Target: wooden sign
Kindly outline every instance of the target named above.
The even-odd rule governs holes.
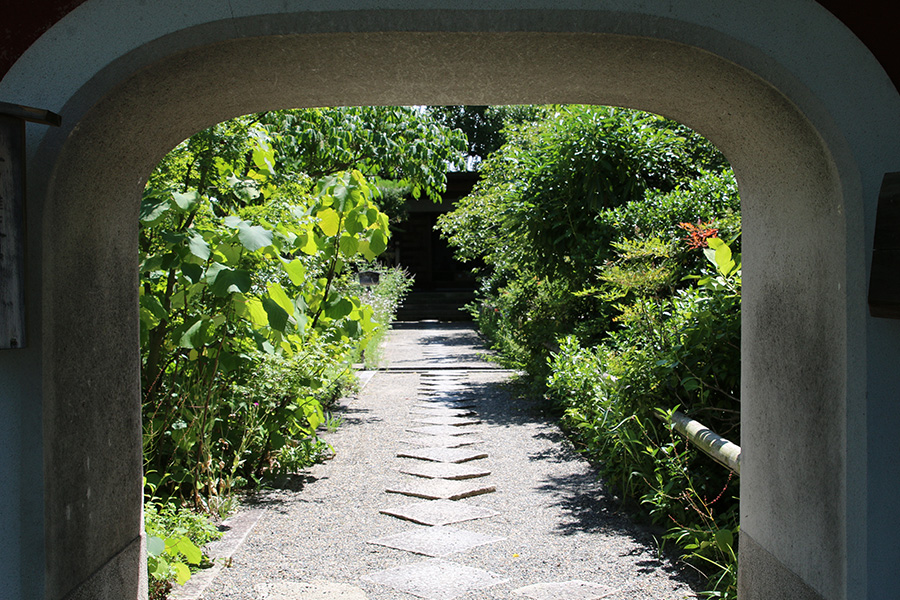
[[[55,126],[61,125],[61,117],[49,111],[0,101],[0,349],[26,347],[25,326],[26,322],[25,307],[26,232],[25,207],[25,121]]]
[[[25,331],[25,215],[24,208],[25,162],[25,121],[20,118],[0,114],[0,348],[21,348],[26,346]]]

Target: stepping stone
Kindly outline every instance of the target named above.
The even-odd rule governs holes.
[[[430,417],[443,416],[449,416],[460,417],[474,415],[474,411],[468,408],[454,408],[437,405],[438,406],[433,405],[431,406],[414,406],[410,408],[410,413],[414,415],[422,415]]]
[[[502,583],[506,581],[498,574],[457,564],[439,559],[430,559],[420,562],[393,568],[368,575],[364,579],[429,600],[452,600],[473,591]]]
[[[392,508],[379,510],[380,513],[425,525],[443,525],[495,516],[501,513],[485,508],[471,505],[463,502],[442,499],[438,500],[427,500]]]
[[[466,390],[466,383],[459,381],[426,381],[419,381],[419,387],[425,390],[444,391],[451,392]]]
[[[420,389],[420,395],[453,397],[470,396],[474,393],[469,389],[468,384],[464,386],[453,386],[453,389],[435,389],[435,386],[428,386],[424,389]]]
[[[466,428],[448,425],[425,425],[427,426],[415,427],[406,429],[407,432],[429,435],[441,436],[448,435],[465,435],[473,432],[472,428]]]
[[[430,425],[443,425],[460,426],[473,425],[481,423],[481,419],[477,419],[455,416],[425,416],[412,419],[413,422],[422,423]]]
[[[420,399],[412,405],[412,407],[419,408],[433,408],[464,409],[470,409],[475,408],[475,403],[470,400],[446,400],[440,399],[434,400],[424,399]]]
[[[483,440],[467,436],[423,436],[414,438],[402,439],[399,442],[421,447],[438,447],[453,448],[471,445],[482,442]]]
[[[430,479],[440,479],[457,480],[484,477],[490,475],[490,470],[478,466],[474,463],[463,464],[451,463],[416,462],[410,465],[402,467],[399,471],[402,473]]]
[[[435,394],[431,395],[427,394],[419,394],[416,399],[419,402],[441,402],[464,403],[472,403],[475,399],[474,394],[455,394],[451,395],[447,394]]]
[[[409,458],[438,462],[451,463],[460,463],[487,458],[488,454],[484,452],[466,448],[428,447],[408,450],[402,450],[396,454],[398,457]]]
[[[554,583],[539,583],[514,590],[514,593],[536,600],[598,600],[620,591],[595,583],[573,580],[573,581]]]
[[[454,481],[443,479],[434,479],[406,478],[403,482],[386,488],[386,492],[434,500],[440,499],[455,500],[493,492],[497,489],[493,485],[481,484],[476,481],[468,480],[460,480]]]
[[[266,584],[255,584],[254,589],[258,600],[368,600],[365,593],[360,587],[320,580],[314,580],[310,582],[291,582],[285,581]]]
[[[482,545],[504,540],[506,538],[471,532],[447,526],[434,526],[396,534],[373,540],[368,541],[369,544],[379,545],[414,553],[439,558],[455,553],[460,552]]]

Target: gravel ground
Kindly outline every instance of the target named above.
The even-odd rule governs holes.
[[[411,425],[409,407],[415,400],[421,377],[416,368],[430,370],[476,366],[463,374],[475,398],[476,410],[483,423],[471,427],[482,441],[474,447],[490,455],[476,463],[493,471],[485,480],[496,487],[496,492],[459,501],[499,511],[500,515],[453,525],[457,528],[507,539],[451,555],[446,560],[503,575],[507,582],[460,596],[459,600],[523,598],[511,590],[537,583],[577,580],[599,583],[617,591],[605,597],[614,600],[694,598],[692,574],[659,555],[652,535],[617,511],[617,503],[598,480],[590,465],[577,455],[551,420],[513,394],[509,372],[491,369],[479,356],[478,338],[469,327],[431,323],[424,326],[398,326],[388,337],[383,362],[389,369],[376,373],[358,397],[345,401],[340,413],[344,422],[337,431],[326,436],[337,456],[297,477],[291,490],[266,491],[256,498],[266,512],[241,548],[203,595],[204,599],[259,599],[266,584],[323,580],[359,586],[371,600],[414,600],[414,596],[363,580],[364,575],[421,560],[425,557],[369,543],[365,541],[425,527],[379,513],[379,509],[398,506],[418,500],[384,492],[385,487],[409,477],[397,470],[412,459],[396,457]]]

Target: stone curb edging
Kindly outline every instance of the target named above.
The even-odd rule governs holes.
[[[199,600],[203,593],[214,580],[224,566],[228,564],[234,554],[247,538],[265,512],[263,509],[254,508],[238,513],[222,522],[222,525],[229,528],[222,538],[207,545],[207,553],[214,562],[214,566],[194,574],[184,586],[174,586],[169,595],[170,600]]]

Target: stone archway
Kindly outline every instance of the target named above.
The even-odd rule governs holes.
[[[743,480],[741,589],[743,598],[862,598],[868,582],[865,441],[852,437],[865,429],[866,389],[875,389],[865,356],[870,340],[865,313],[865,217],[872,213],[871,174],[859,170],[860,155],[847,126],[836,124],[823,99],[763,50],[692,22],[644,14],[636,12],[566,11],[370,11],[250,16],[182,28],[123,54],[82,84],[61,111],[71,125],[47,135],[30,169],[39,225],[41,274],[32,284],[41,296],[42,340],[39,351],[43,407],[46,597],[138,597],[141,592],[139,359],[137,345],[137,208],[145,176],[167,150],[198,129],[239,114],[293,106],[452,103],[490,104],[564,102],[620,105],[658,112],[692,126],[719,146],[735,167],[744,204]]]

